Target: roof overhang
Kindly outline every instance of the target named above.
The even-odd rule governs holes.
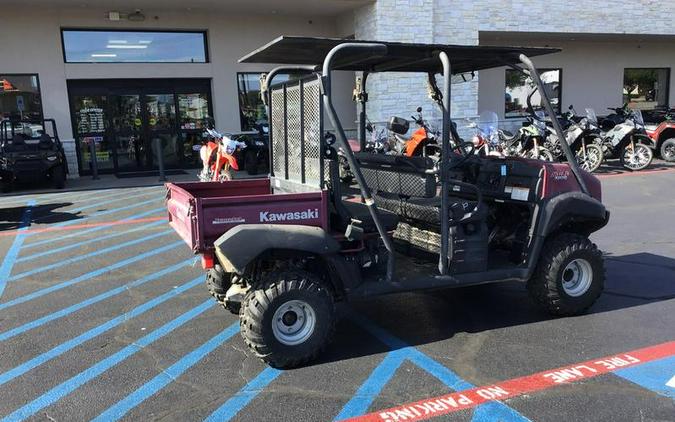
[[[335,58],[333,70],[342,70],[377,72],[387,71],[400,72],[416,72],[439,73],[442,67],[437,54],[442,51],[446,53],[450,60],[453,74],[462,73],[520,63],[520,54],[532,57],[559,52],[561,49],[553,48],[458,45],[409,43],[377,41],[351,40],[328,38],[282,36],[241,58],[239,63],[270,63],[286,65],[322,65],[327,54],[335,47],[343,43],[374,43],[386,46],[386,55],[346,55]]]

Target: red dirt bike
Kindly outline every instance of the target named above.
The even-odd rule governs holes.
[[[208,142],[200,148],[200,157],[203,164],[202,170],[199,174],[199,180],[203,182],[214,181],[222,182],[232,180],[230,169],[239,170],[237,161],[233,154],[237,149],[246,147],[245,143],[232,140],[228,137],[212,129],[207,129],[206,132],[209,138]]]
[[[675,162],[675,112],[669,112],[665,114],[665,120],[655,127],[646,127],[647,134],[654,142],[656,146],[656,150],[660,153],[661,158],[669,162]]]

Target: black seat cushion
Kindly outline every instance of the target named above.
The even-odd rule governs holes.
[[[405,203],[404,208],[404,215],[407,219],[421,221],[435,225],[440,225],[440,209],[441,197],[427,198],[413,198],[408,199]],[[482,214],[482,206],[474,215],[469,218],[468,214],[472,213],[477,206],[477,202],[459,197],[449,196],[449,217],[452,224],[454,222],[467,221],[480,218]]]
[[[361,221],[360,227],[366,232],[376,232],[377,228],[368,209],[367,205],[358,202],[342,201],[344,207],[351,217],[353,219]],[[399,220],[399,217],[395,214],[384,209],[378,208],[379,217],[383,225],[387,231],[395,230]],[[340,229],[340,230],[344,230],[351,221],[345,221]]]
[[[427,198],[419,197],[403,197],[391,194],[378,194],[374,196],[378,209],[382,209],[399,216],[406,221],[414,222],[416,221],[425,223],[436,226],[440,226],[440,205],[441,201],[440,197]],[[473,212],[478,202],[450,195],[449,200],[449,220],[451,224],[478,220],[483,218],[486,210],[484,206],[479,207],[477,211],[472,215],[467,215]]]

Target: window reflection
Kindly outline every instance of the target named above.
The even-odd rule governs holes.
[[[519,71],[511,69],[507,69],[505,75],[505,117],[523,117],[529,115],[527,108],[527,97],[537,88],[533,80]],[[560,113],[561,83],[561,69],[539,69],[540,76],[547,94],[556,113]],[[531,96],[531,103],[534,111],[543,109],[542,97],[538,91]]]
[[[180,128],[184,130],[197,130],[206,129],[209,118],[208,96],[204,93],[196,93],[194,94],[178,94],[178,103],[180,115]]]
[[[116,31],[92,30],[63,30],[62,32],[66,63],[137,63],[141,62],[194,63],[206,63],[207,59],[205,33],[201,32],[182,32]]]
[[[624,71],[623,94],[623,101],[630,104],[631,108],[646,110],[651,110],[668,106],[668,82],[670,78],[670,69],[666,68],[626,68]]]

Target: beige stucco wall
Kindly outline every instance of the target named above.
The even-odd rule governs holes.
[[[541,39],[534,39],[527,43],[531,45],[548,45],[562,48],[562,52],[534,58],[535,65],[540,68],[562,68],[562,106],[564,111],[570,104],[575,106],[577,112],[582,113],[586,107],[594,108],[598,115],[608,114],[607,107],[616,107],[622,105],[623,69],[631,67],[675,68],[675,44],[671,42],[652,40],[645,42],[633,41],[629,38],[623,41],[609,42],[598,42],[587,39],[579,41],[556,41]],[[478,108],[479,112],[487,110],[496,112],[502,119],[504,115],[504,103],[505,71],[503,67],[480,72]],[[675,104],[675,88],[671,69],[670,93],[669,104]],[[507,44],[511,43],[524,44],[522,40],[509,42],[506,34],[502,43]],[[489,44],[498,44],[492,40]]]
[[[232,15],[224,13],[167,12],[143,10],[147,17],[145,22],[111,22],[105,19],[105,10],[88,8],[77,9],[21,8],[3,9],[0,27],[0,73],[35,73],[39,75],[45,117],[55,117],[62,138],[66,140],[73,138],[69,109],[66,80],[88,78],[177,78],[192,77],[211,78],[214,112],[218,130],[227,131],[240,131],[236,77],[237,71],[269,71],[274,65],[238,64],[237,60],[243,55],[281,35],[340,36],[338,32],[349,32],[349,18],[336,23],[336,19],[295,18],[287,16]],[[202,64],[64,64],[60,32],[61,27],[128,29],[191,29],[208,31],[210,63]],[[344,94],[336,100],[336,107],[352,123],[355,118],[355,109],[351,99],[353,75],[347,74],[336,77],[337,91]]]

